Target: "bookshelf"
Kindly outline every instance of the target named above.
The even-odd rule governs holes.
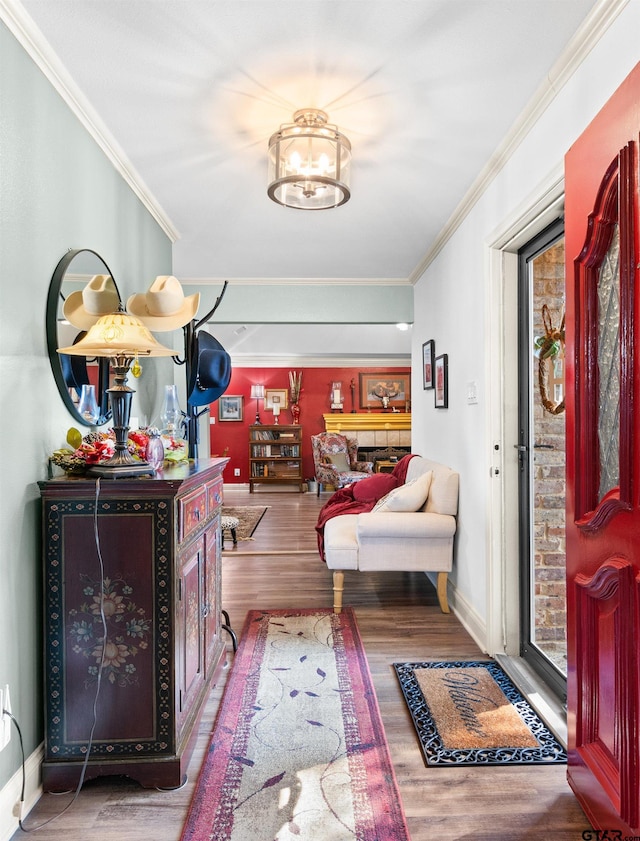
[[[303,479],[302,474],[302,428],[298,425],[251,425],[249,429],[249,477],[250,493],[254,492],[254,484],[297,484],[302,492]]]

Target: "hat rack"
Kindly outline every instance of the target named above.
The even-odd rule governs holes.
[[[195,357],[197,331],[210,320],[222,302],[229,282],[225,280],[221,291],[210,311],[199,320],[194,319],[183,326],[184,340],[184,359],[177,356],[172,357],[175,364],[185,366],[185,370],[187,402],[187,411],[183,413],[187,436],[189,458],[198,459],[199,434],[198,423],[199,418],[209,410],[208,405],[199,410],[188,402],[189,389]]]
[[[224,377],[230,377],[231,364],[229,355],[211,335],[198,335],[202,327],[211,320],[221,303],[228,288],[226,279],[213,306],[202,318],[198,318],[200,292],[186,299],[178,279],[172,276],[158,276],[147,293],[135,293],[124,303],[109,267],[98,253],[90,249],[69,249],[57,264],[51,279],[47,298],[46,319],[47,349],[55,381],[64,403],[79,425],[92,426],[97,422],[81,415],[72,394],[72,389],[77,393],[89,380],[86,355],[76,355],[74,346],[101,317],[119,310],[139,319],[149,331],[167,332],[182,327],[184,336],[184,355],[183,359],[171,349],[166,349],[176,365],[185,365],[187,409],[183,414],[189,458],[197,459],[199,439],[198,421],[216,397],[204,393],[207,389],[202,385],[199,395],[192,386],[202,374],[200,369],[202,355],[198,345],[208,339],[217,343],[218,348],[207,347],[208,353],[222,351],[227,361]],[[95,355],[99,373],[96,396],[100,413],[97,424],[106,423],[112,416],[109,399],[110,363],[108,356]],[[76,337],[60,332],[62,324],[69,324],[81,331]],[[220,393],[220,389],[226,390],[225,378],[221,378],[217,388],[211,388],[211,394]],[[82,290],[75,289],[78,279],[91,277]],[[59,353],[59,347],[69,345],[73,353]],[[179,311],[170,308],[184,302]]]

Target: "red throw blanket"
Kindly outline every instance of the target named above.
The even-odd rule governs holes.
[[[333,517],[344,514],[357,514],[371,511],[379,499],[355,499],[354,490],[361,491],[357,486],[363,486],[368,479],[364,479],[337,490],[329,499],[321,509],[316,526],[319,553],[321,559],[325,562],[324,545],[324,527],[327,521]],[[400,459],[390,475],[396,479],[396,487],[405,483],[408,466],[410,461],[416,454],[408,454]]]

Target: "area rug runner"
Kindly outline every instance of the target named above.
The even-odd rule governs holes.
[[[352,608],[345,608],[339,616],[328,610],[253,611],[248,615],[180,841],[350,841],[409,841],[406,826],[370,674]]]
[[[565,750],[501,668],[493,661],[438,662],[394,663],[394,667],[417,733],[426,764],[430,766],[523,764],[567,762]]]
[[[268,509],[268,506],[223,506],[222,511],[222,516],[229,516],[236,517],[239,521],[239,525],[236,530],[236,535],[238,540],[242,541],[251,539],[254,532]]]

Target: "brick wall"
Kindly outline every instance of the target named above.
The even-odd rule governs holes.
[[[538,448],[533,450],[534,564],[535,621],[536,625],[535,640],[540,648],[566,672],[565,540],[565,414],[554,415],[544,410],[538,386],[538,366],[535,358],[533,376],[533,444],[551,445],[552,449]],[[562,241],[535,259],[534,280],[533,328],[535,337],[545,334],[541,311],[544,302],[549,307],[553,328],[559,328],[564,304],[564,242]],[[548,398],[554,402],[553,382],[548,383]]]

